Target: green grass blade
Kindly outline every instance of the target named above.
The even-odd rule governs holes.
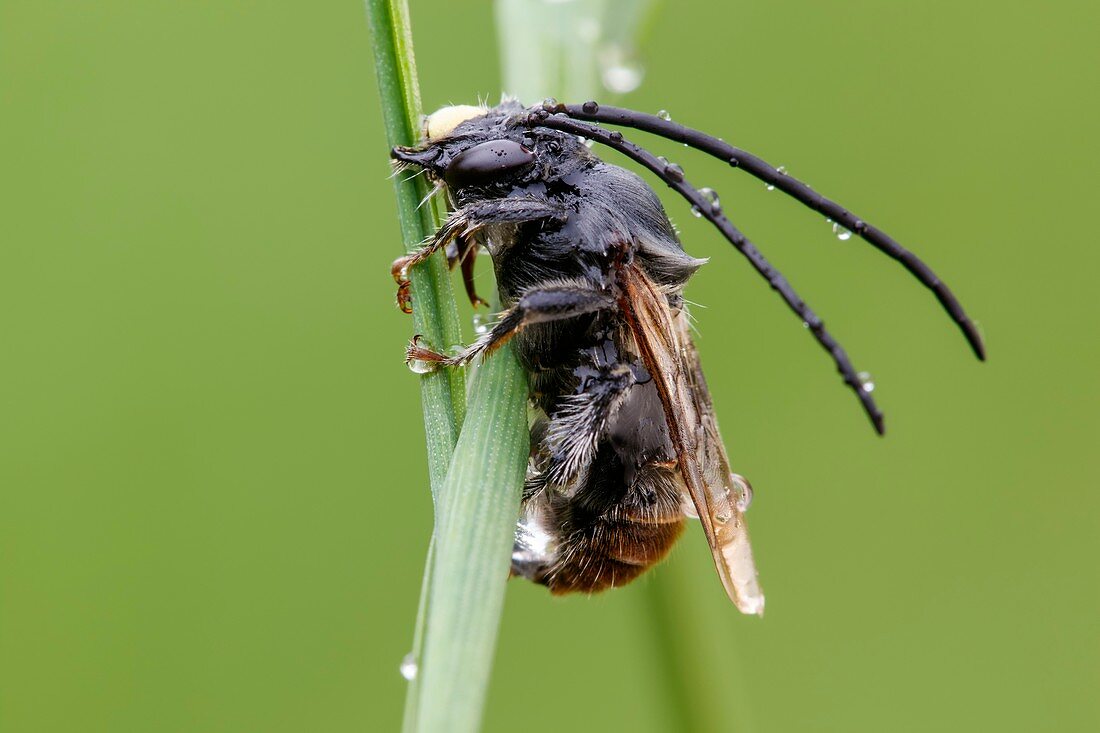
[[[418,139],[421,114],[419,93],[405,3],[401,0],[368,0],[367,5],[381,104],[389,147],[414,144]],[[420,375],[420,380],[431,486],[437,502],[439,488],[447,471],[465,411],[465,393],[462,374],[437,374]],[[440,253],[410,273],[414,303],[413,329],[439,348],[459,343],[461,338],[458,313],[444,256]],[[418,205],[428,191],[422,176],[409,180],[399,176],[394,181],[400,227],[405,251],[416,249],[437,227],[432,210]],[[394,358],[399,358],[399,350],[394,348]]]
[[[508,574],[528,450],[527,395],[526,376],[510,348],[502,348],[476,370],[471,387],[469,411],[442,494],[444,502],[439,509],[426,632],[416,730],[425,733],[471,733],[478,729],[488,685]]]
[[[407,6],[402,0],[368,0],[366,7],[372,42],[381,106],[389,147],[417,143],[422,113]],[[447,374],[439,373],[420,375],[420,382],[430,484],[434,502],[437,506],[465,412],[465,387],[462,369]],[[410,274],[414,304],[413,321],[414,333],[422,334],[432,343],[442,347],[460,342],[461,332],[448,269],[440,252]],[[436,205],[425,207],[419,205],[428,191],[422,176],[409,181],[395,176],[394,183],[404,252],[413,251],[436,229],[440,219]],[[421,659],[435,542],[429,545],[410,655],[414,665]],[[408,686],[404,729],[415,730],[415,711],[419,693],[419,684],[415,676]]]

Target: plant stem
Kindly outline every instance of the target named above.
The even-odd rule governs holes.
[[[406,4],[403,0],[368,0],[367,4],[381,104],[389,147],[418,143],[421,109]],[[439,500],[438,492],[448,469],[465,411],[465,389],[461,371],[452,374],[438,373],[421,375],[420,380],[431,486],[437,505]],[[439,253],[410,272],[414,302],[413,317],[414,330],[437,348],[445,348],[462,341],[458,313],[444,256]],[[418,206],[429,191],[422,177],[408,178],[394,177],[394,184],[400,225],[405,252],[414,251],[438,226],[433,209]]]

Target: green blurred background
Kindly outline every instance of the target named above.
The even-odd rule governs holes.
[[[400,249],[363,9],[358,1],[313,3],[0,0],[0,731],[371,731],[397,728],[405,686],[396,667],[408,648],[431,517],[416,382],[399,360],[411,323],[395,309],[388,265]],[[847,0],[718,3],[678,0],[664,4],[646,51],[647,82],[622,101],[643,111],[660,109],[757,152],[894,233],[935,266],[983,326],[991,361],[979,366],[929,293],[867,244],[836,241],[821,218],[725,167],[672,145],[653,144],[721,192],[726,209],[790,278],[875,381],[891,433],[877,439],[825,357],[748,265],[678,201],[665,199],[691,253],[712,258],[687,293],[699,304],[700,345],[732,460],[758,490],[750,521],[769,604],[765,620],[737,616],[725,598],[697,530],[656,573],[681,604],[672,632],[693,663],[686,684],[715,683],[701,714],[715,731],[1097,730],[1100,726],[1100,520],[1100,404],[1096,213],[1100,6],[1094,3],[894,2]],[[485,724],[488,731],[675,730],[644,582],[600,597],[551,599],[542,588],[511,582]],[[426,108],[500,93],[490,5],[415,1],[413,17]]]

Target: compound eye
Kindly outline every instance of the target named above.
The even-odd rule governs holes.
[[[489,183],[495,179],[515,173],[532,164],[536,158],[530,150],[518,143],[508,140],[496,140],[479,144],[464,151],[451,160],[446,169],[445,178],[447,185],[452,188]]]

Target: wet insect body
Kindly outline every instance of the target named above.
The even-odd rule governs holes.
[[[593,592],[629,582],[666,555],[690,516],[699,516],[726,592],[741,611],[760,614],[764,607],[743,513],[752,497],[748,482],[730,470],[699,360],[691,339],[683,292],[689,278],[705,261],[686,254],[654,191],[638,175],[600,160],[582,141],[580,136],[615,148],[649,168],[691,202],[764,275],[827,350],[880,433],[883,418],[840,347],[786,281],[721,213],[718,205],[685,182],[683,172],[590,120],[638,128],[676,139],[742,167],[823,212],[899,260],[935,292],[982,357],[980,338],[952,295],[924,264],[876,229],[749,154],[663,119],[589,103],[579,106],[550,104],[529,108],[507,100],[495,108],[447,107],[428,118],[423,146],[392,151],[398,167],[424,170],[449,199],[454,209],[443,227],[421,250],[394,263],[400,305],[410,308],[407,271],[441,247],[462,270],[471,303],[481,303],[472,285],[472,263],[480,246],[492,256],[503,311],[496,324],[462,352],[445,356],[414,339],[406,358],[446,368],[484,357],[510,339],[529,376],[530,399],[538,414],[531,427],[531,455],[511,571],[560,592]]]

